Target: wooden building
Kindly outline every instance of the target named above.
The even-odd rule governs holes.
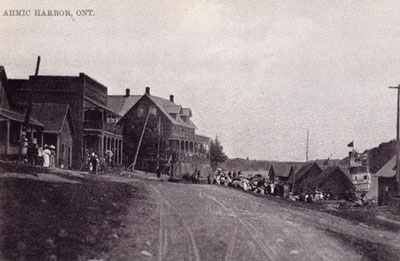
[[[396,156],[393,156],[375,175],[378,179],[378,204],[381,205],[387,205],[389,202],[390,198],[390,194],[392,194],[396,192],[396,166],[397,168],[396,161]]]
[[[144,95],[130,95],[130,90],[127,89],[125,95],[110,95],[108,98],[108,108],[122,117],[121,124],[123,126],[125,165],[128,166],[133,163],[143,129],[145,127],[143,138],[145,145],[140,147],[135,168],[147,171],[155,171],[158,165],[165,165],[171,163],[170,167],[172,170],[173,175],[181,175],[185,173],[191,173],[196,169],[200,170],[203,174],[210,171],[210,161],[209,154],[210,138],[195,134],[196,127],[191,120],[192,112],[190,108],[185,108],[175,103],[173,94],[169,99],[164,99],[150,94],[150,88],[147,87]]]
[[[288,181],[290,176],[295,172],[295,167],[292,165],[285,164],[281,163],[283,164],[272,164],[269,170],[268,176],[270,182],[279,183],[284,183]]]
[[[75,133],[70,106],[67,104],[62,104],[46,103],[42,104],[34,103],[32,106],[32,117],[39,118],[44,126],[42,137],[33,132],[33,136],[37,139],[38,144],[42,147],[45,145],[53,145],[56,149],[56,167],[65,168],[65,169],[72,168],[72,159],[73,137]]]
[[[290,187],[293,193],[296,194],[305,193],[316,190],[316,186],[315,181],[317,178],[322,172],[321,168],[314,162],[312,163],[305,163],[298,171],[291,174],[287,183]]]
[[[351,191],[355,191],[355,187],[351,180],[340,167],[336,166],[326,168],[322,173],[321,173],[316,177],[315,182],[315,187],[323,192],[327,192],[331,193],[335,197],[339,198],[343,198],[347,193]]]
[[[7,77],[5,69],[3,66],[0,66],[0,108],[6,109],[9,110],[10,108],[7,95],[6,92]]]
[[[25,116],[24,114],[19,113],[6,109],[0,108],[0,155],[5,158],[16,159],[17,154],[18,156],[20,142],[24,135],[27,140],[24,145],[25,149],[28,144],[28,140],[32,140],[32,137],[27,135],[27,131],[33,132],[42,133],[44,125],[37,120],[31,117],[29,121],[29,125],[27,129],[23,127]]]
[[[81,72],[78,76],[30,76],[29,79],[8,79],[7,92],[10,104],[16,111],[23,110],[27,107],[27,101],[31,96],[34,103],[46,104],[47,103],[69,105],[74,133],[72,140],[72,166],[76,169],[80,168],[85,159],[86,152],[93,151],[103,155],[106,150],[112,150],[114,155],[114,164],[120,164],[122,161],[122,128],[116,124],[120,116],[107,108],[107,87]],[[57,155],[61,152],[57,150]]]
[[[16,111],[11,110],[6,92],[6,87],[8,83],[7,75],[3,66],[0,66],[0,156],[4,158],[16,158],[19,152],[19,146],[24,134],[27,139],[33,139],[26,133],[28,130],[32,132],[37,132],[41,136],[44,125],[33,117],[30,118],[27,130],[23,125],[25,120],[25,114],[20,113]]]

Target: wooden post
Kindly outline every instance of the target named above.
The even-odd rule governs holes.
[[[55,166],[54,167],[60,168],[60,160],[59,160],[61,155],[60,150],[60,134],[57,134],[56,149],[54,162]]]
[[[293,177],[292,190],[293,196],[294,194],[294,190],[295,182],[296,174],[297,173],[293,172]]]
[[[7,133],[6,142],[6,155],[10,154],[9,153],[9,149],[10,145],[9,140],[10,142],[10,120],[7,120],[6,123],[7,127],[7,131],[6,135]]]

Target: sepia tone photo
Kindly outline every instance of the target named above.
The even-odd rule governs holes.
[[[399,140],[400,90],[400,5],[399,1],[235,0],[86,0],[82,1],[46,0],[0,0],[0,260],[52,261],[167,260],[400,260],[400,145]]]

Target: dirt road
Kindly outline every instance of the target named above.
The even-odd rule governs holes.
[[[362,224],[355,224],[347,220],[314,210],[294,207],[281,202],[258,197],[240,191],[218,186],[148,182],[144,184],[150,197],[143,201],[140,208],[132,209],[126,218],[125,238],[108,254],[106,259],[121,260],[260,260],[350,260],[373,259],[397,260],[400,255],[400,236],[393,232],[375,229]]]

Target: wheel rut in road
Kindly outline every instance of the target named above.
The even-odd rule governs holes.
[[[159,248],[158,259],[160,260],[169,259],[166,256],[168,248],[168,229],[172,229],[167,227],[164,223],[165,223],[165,216],[168,215],[164,210],[165,208],[173,212],[168,214],[175,216],[179,219],[190,239],[190,245],[191,253],[190,260],[200,261],[201,260],[199,252],[193,232],[184,219],[179,213],[169,200],[165,197],[157,186],[151,188],[153,188],[156,192],[158,196],[159,202],[159,213],[160,217],[159,234],[160,239],[159,240]]]
[[[271,199],[256,197],[250,194],[223,187],[202,185],[174,184],[168,183],[149,184],[153,193],[153,201],[157,201],[157,238],[154,245],[154,252],[158,260],[326,260],[358,260],[363,259],[359,251],[328,231],[358,231],[359,235],[369,235],[373,238],[372,243],[379,239],[376,233],[345,220],[328,214],[305,208],[296,207]],[[378,231],[387,238],[394,239],[398,237],[389,231]]]
[[[265,258],[267,258],[267,260],[276,260],[276,254],[274,250],[275,249],[270,248],[262,243],[262,241],[255,235],[254,228],[251,224],[246,224],[246,222],[232,211],[232,210],[226,207],[221,201],[210,195],[206,195],[207,199],[208,198],[219,206],[226,211],[228,215],[234,217],[235,220],[245,229],[247,233],[251,238],[259,247],[265,255]],[[228,255],[226,259],[227,260],[231,260],[232,253],[228,250]],[[238,227],[236,225],[235,227],[235,235],[237,232]]]

